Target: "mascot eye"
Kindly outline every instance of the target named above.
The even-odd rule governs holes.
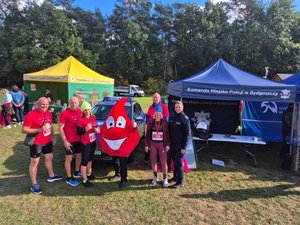
[[[125,128],[126,124],[126,121],[123,116],[119,116],[116,123],[116,127]]]
[[[111,128],[114,127],[115,123],[114,125],[114,118],[111,116],[109,116],[106,121],[106,125],[109,130]]]

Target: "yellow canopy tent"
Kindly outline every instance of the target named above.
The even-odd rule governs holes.
[[[46,88],[50,89],[54,99],[51,100],[60,100],[61,103],[67,103],[69,98],[74,95],[76,95],[82,100],[90,101],[93,104],[105,95],[113,95],[114,79],[102,75],[87,67],[72,56],[71,56],[63,61],[51,67],[37,72],[23,74],[24,86],[25,91],[29,96],[29,101],[32,102],[45,95],[45,90]]]

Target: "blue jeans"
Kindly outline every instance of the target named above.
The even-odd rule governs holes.
[[[23,115],[24,117],[23,112],[22,106],[20,107],[13,106],[13,107],[15,114],[16,120],[18,123],[23,122]]]

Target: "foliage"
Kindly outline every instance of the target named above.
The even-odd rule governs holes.
[[[164,80],[160,79],[157,79],[153,77],[149,77],[148,79],[144,81],[142,85],[143,89],[144,90],[146,94],[150,94],[151,95],[156,92],[160,93],[162,95],[166,95],[167,93],[167,84]]]
[[[47,0],[39,6],[31,1],[23,8],[19,8],[20,0],[0,0],[0,86],[7,86],[13,83],[22,84],[22,73],[31,72],[49,67],[72,54],[88,66],[101,73],[115,78],[117,83],[133,83],[143,86],[151,92],[155,89],[165,90],[164,82],[180,79],[200,71],[220,58],[224,59],[246,71],[262,76],[265,72],[265,67],[269,67],[270,75],[279,72],[294,73],[300,70],[300,15],[293,9],[293,0],[276,0],[267,5],[263,4],[263,0],[233,0],[219,4],[214,4],[208,0],[204,7],[197,4],[180,4],[166,5],[148,0],[118,0],[111,15],[104,17],[98,9],[92,12],[79,8],[72,7],[73,0]],[[152,80],[161,81],[162,85],[158,84],[153,88],[145,84],[146,81],[152,82]]]

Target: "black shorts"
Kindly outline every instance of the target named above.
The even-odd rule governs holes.
[[[82,160],[81,165],[83,166],[87,166],[88,162],[92,161],[93,159],[94,154],[96,146],[96,142],[92,142],[94,143],[85,144],[87,145],[83,144],[82,145]]]
[[[31,158],[39,158],[42,152],[45,156],[45,154],[49,154],[53,152],[53,148],[52,141],[51,141],[45,145],[34,145],[30,146],[30,154]]]
[[[66,155],[70,155],[80,153],[82,152],[81,146],[81,142],[79,141],[77,142],[71,142],[69,143],[73,146],[71,146],[71,150],[67,150],[66,148]]]

